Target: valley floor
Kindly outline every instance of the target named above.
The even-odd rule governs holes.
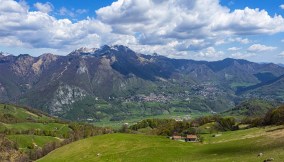
[[[134,162],[143,161],[155,161],[184,162],[188,161],[201,162],[206,162],[210,161],[214,162],[261,162],[269,158],[274,158],[274,162],[282,162],[284,158],[284,126],[275,126],[271,127],[255,128],[229,132],[221,132],[215,137],[210,134],[203,135],[204,139],[203,144],[199,143],[188,143],[171,140],[165,137],[157,136],[150,136],[135,134],[113,134],[98,136],[75,142],[57,149],[38,161],[41,162],[57,162],[72,161],[76,162],[101,161],[108,161],[112,162],[117,161],[136,161]],[[258,153],[263,153],[263,156],[258,157]]]

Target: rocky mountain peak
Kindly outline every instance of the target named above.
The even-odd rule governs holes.
[[[33,57],[28,54],[20,54],[19,53],[18,58],[23,57]]]
[[[120,51],[124,51],[127,52],[128,50],[133,51],[131,49],[126,46],[120,45],[115,45],[111,46],[111,50],[112,49]]]
[[[126,46],[122,45],[114,45],[108,46],[110,45],[105,45],[103,46],[99,49],[104,50],[110,50],[123,51],[132,50]]]
[[[137,53],[135,52],[129,48],[125,46],[121,45],[116,45],[108,46],[110,45],[105,45],[103,46],[97,50],[95,52],[93,55],[98,56],[110,56],[119,55],[117,54],[122,55],[128,54],[132,55]]]
[[[44,53],[46,54],[42,54],[42,55],[38,57],[41,59],[45,61],[53,61],[57,59],[58,57],[58,56],[51,53]]]
[[[3,57],[11,55],[11,54],[4,52],[1,51],[0,53],[0,57]]]
[[[283,82],[284,68],[277,65],[259,64],[243,60],[229,59],[211,62],[180,59],[173,59],[158,55],[159,54],[146,55],[135,52],[126,46],[118,45],[110,46],[106,45],[99,48],[80,48],[72,52],[67,56],[59,56],[48,53],[42,55],[38,57],[33,57],[28,55],[10,56],[0,58],[0,101],[6,98],[9,101],[25,102],[25,104],[34,107],[38,107],[45,111],[50,112],[54,115],[69,118],[77,118],[77,108],[74,104],[83,106],[90,101],[95,101],[96,97],[112,104],[111,98],[124,103],[126,99],[132,102],[156,101],[160,102],[181,100],[182,101],[190,99],[190,103],[195,103],[192,105],[186,105],[186,107],[196,106],[196,110],[207,111],[222,111],[241,97],[256,95],[262,96],[265,92],[270,92],[275,95],[275,91],[279,91],[279,99],[283,100],[281,96],[283,89]],[[89,117],[89,111],[93,116],[98,116],[98,112],[102,113],[101,108],[94,106],[94,110],[89,107],[83,107],[82,117]],[[113,114],[104,113],[103,116],[112,117]],[[146,95],[145,100],[137,95],[140,94]],[[265,98],[272,97],[277,98],[271,95],[266,95]],[[239,89],[243,86],[249,87],[245,89]],[[157,94],[148,96],[149,92]],[[116,104],[109,108],[117,108]],[[162,98],[156,97],[160,93]],[[184,111],[183,106],[180,111]],[[10,82],[6,82],[8,78]],[[13,98],[9,96],[17,96]],[[14,91],[7,91],[10,89]]]
[[[69,55],[75,56],[86,55],[91,55],[95,53],[98,49],[96,48],[92,48],[82,47],[80,48],[75,50],[70,53]]]
[[[71,56],[87,56],[85,55],[92,56],[101,56],[110,55],[114,55],[120,53],[118,54],[133,53],[131,54],[135,53],[135,52],[126,46],[120,45],[114,45],[110,46],[108,45],[104,45],[99,48],[90,48],[82,47],[73,51],[68,55]]]

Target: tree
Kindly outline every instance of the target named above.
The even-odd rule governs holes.
[[[264,124],[267,125],[278,124],[276,125],[280,124],[284,124],[284,106],[282,106],[276,109],[272,110],[271,110],[267,112],[264,118]]]
[[[120,130],[121,133],[128,133],[129,132],[129,128],[128,124],[123,124]]]
[[[218,118],[216,121],[216,125],[217,129],[221,130],[222,131],[226,131],[231,130],[229,131],[236,130],[238,129],[238,126],[236,126],[235,118],[231,117],[226,117],[228,118]]]

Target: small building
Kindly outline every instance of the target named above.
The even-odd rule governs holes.
[[[94,121],[94,119],[90,118],[88,118],[87,121],[90,122]]]
[[[185,142],[197,142],[198,140],[198,139],[197,135],[187,135],[185,139]]]
[[[172,140],[181,140],[182,138],[182,136],[172,136]]]

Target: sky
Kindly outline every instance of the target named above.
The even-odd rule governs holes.
[[[66,55],[72,51],[81,47],[96,48],[105,45],[125,45],[137,52],[147,54],[157,53],[172,58],[178,58],[213,61],[228,58],[244,59],[256,62],[265,62],[284,63],[284,1],[280,0],[166,0],[87,0],[81,1],[77,0],[0,0],[0,51],[16,55],[21,54],[29,54],[33,56],[38,56],[44,53],[53,53],[59,55]]]

